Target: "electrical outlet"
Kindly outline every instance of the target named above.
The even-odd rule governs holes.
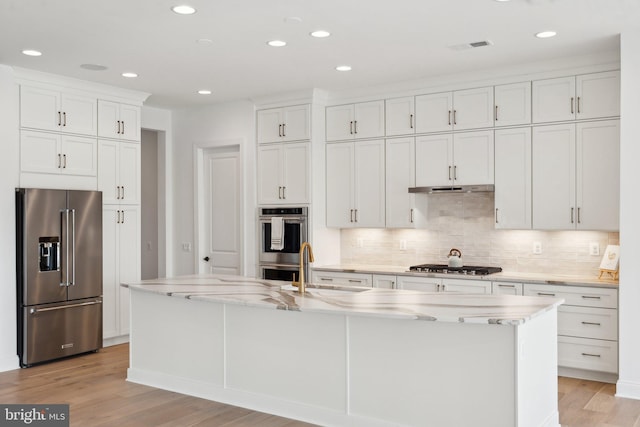
[[[532,250],[533,254],[541,254],[542,252],[542,246],[541,242],[537,241],[535,242],[533,242],[533,246]]]
[[[192,251],[191,250],[191,243],[187,242],[183,242],[182,245],[182,247],[183,251],[188,252]]]
[[[593,256],[597,256],[600,255],[600,251],[599,244],[598,242],[590,242],[589,245],[589,254]]]
[[[400,242],[400,250],[406,250],[407,248],[407,241],[405,239],[401,239]]]

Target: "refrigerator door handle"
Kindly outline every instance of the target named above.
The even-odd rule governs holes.
[[[99,300],[95,300],[97,301],[93,301],[75,304],[66,305],[62,306],[58,306],[46,308],[31,308],[29,311],[30,314],[34,315],[40,312],[45,312],[58,310],[77,307],[93,305],[100,304],[103,302]]]
[[[72,264],[71,277],[71,281],[67,285],[75,285],[75,276],[76,278],[75,271],[76,264],[75,237],[75,209],[71,209],[72,219],[72,225],[71,230],[72,234],[71,239],[71,260]]]
[[[62,222],[62,243],[64,246],[63,251],[64,261],[62,264],[62,268],[61,281],[60,286],[68,286],[69,264],[69,210],[65,209],[61,211],[63,215]]]

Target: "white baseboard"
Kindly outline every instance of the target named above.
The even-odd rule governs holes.
[[[633,399],[640,400],[640,383],[621,380],[618,380],[616,387],[616,397],[628,398]]]
[[[597,371],[593,371],[581,369],[564,367],[558,366],[558,376],[582,379],[588,380],[608,383],[615,384],[618,380],[618,374]]]
[[[104,339],[103,340],[103,347],[108,347],[125,343],[129,343],[129,335],[124,335],[122,336],[115,337]]]
[[[1,359],[0,360],[0,372],[3,372],[18,369],[20,368],[18,357],[17,355],[12,355],[14,356],[8,356]]]

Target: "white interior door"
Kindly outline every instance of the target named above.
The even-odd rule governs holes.
[[[203,165],[204,169],[203,192],[204,219],[202,223],[204,240],[201,255],[202,261],[200,271],[218,274],[232,274],[237,275],[241,273],[241,211],[240,160],[238,147],[226,147],[221,149],[208,149],[204,151]]]

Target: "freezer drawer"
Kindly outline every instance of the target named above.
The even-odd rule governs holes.
[[[100,349],[102,345],[102,298],[92,298],[59,304],[50,304],[35,306],[28,306],[23,308],[21,327],[22,342],[19,350],[20,362],[23,367],[50,360]]]

